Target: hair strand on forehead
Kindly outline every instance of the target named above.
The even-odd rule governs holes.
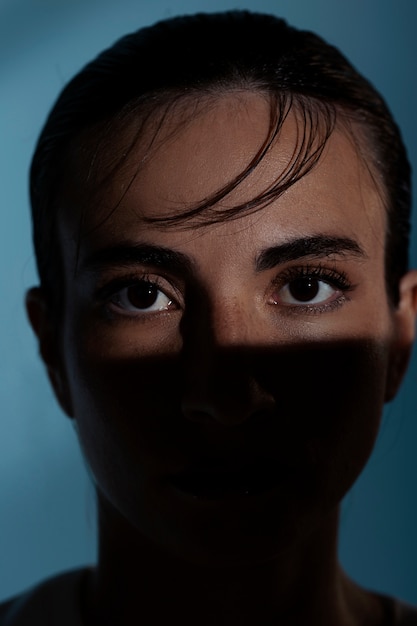
[[[97,209],[94,197],[104,198],[105,192],[128,163],[131,150],[143,140],[151,120],[159,119],[159,128],[164,127],[164,114],[169,115],[171,106],[218,98],[232,90],[247,90],[269,97],[271,108],[269,132],[248,164],[235,178],[196,205],[169,216],[148,216],[147,223],[185,228],[211,224],[265,207],[315,166],[334,128],[343,117],[351,121],[350,130],[360,128],[369,170],[381,188],[388,219],[385,247],[387,292],[393,303],[398,303],[398,281],[407,270],[411,198],[410,167],[400,132],[383,99],[338,50],[310,32],[295,29],[278,17],[243,11],[230,11],[222,13],[197,14],[166,20],[123,37],[84,68],[65,87],[51,111],[38,142],[32,162],[30,186],[35,250],[41,283],[53,307],[60,301],[60,250],[57,226],[66,189],[75,189],[82,204],[90,211]],[[291,161],[270,187],[248,201],[237,206],[226,206],[229,194],[254,173],[279,137],[280,131],[290,110],[296,114],[299,127],[299,141]],[[69,166],[74,150],[84,137],[91,158],[82,160],[86,170],[74,180]],[[95,224],[117,208],[103,204]],[[129,129],[121,146],[119,132]],[[125,181],[120,200],[130,184]],[[158,135],[158,127],[149,147]]]

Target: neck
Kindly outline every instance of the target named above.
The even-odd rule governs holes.
[[[317,530],[299,545],[267,562],[229,567],[207,567],[183,561],[166,553],[140,536],[122,520],[101,520],[98,566],[91,583],[86,604],[87,626],[114,624],[129,626],[139,623],[158,626],[174,619],[184,626],[226,626],[262,624],[266,626],[273,624],[287,625],[300,624],[327,626],[359,624],[363,621],[353,617],[357,612],[366,614],[369,624],[380,623],[368,618],[376,612],[376,606],[371,610],[362,592],[346,579],[337,563],[337,536],[338,516],[335,510]]]

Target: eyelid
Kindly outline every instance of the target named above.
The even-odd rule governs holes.
[[[107,280],[95,290],[94,299],[103,305],[108,307],[112,305],[111,299],[119,292],[138,283],[146,282],[154,285],[172,301],[176,309],[183,307],[184,298],[181,290],[172,281],[165,277],[158,274],[146,271],[132,272]],[[138,315],[149,315],[160,313],[159,311],[145,312],[136,314]],[[132,316],[135,315],[132,311]]]
[[[139,282],[147,282],[155,284],[163,290],[167,288],[172,290],[176,295],[181,296],[182,290],[171,278],[160,273],[143,269],[139,269],[127,272],[115,270],[100,277],[96,286],[94,295],[99,299],[103,299],[110,296],[113,292]]]
[[[280,311],[290,314],[314,314],[327,312],[339,307],[350,299],[347,294],[351,291],[355,289],[356,285],[352,284],[345,272],[334,267],[321,264],[315,265],[305,264],[303,265],[293,266],[286,268],[277,275],[272,282],[272,286],[271,290],[282,290],[293,281],[297,279],[311,277],[315,278],[317,281],[325,283],[335,289],[335,298],[330,300],[321,301],[316,303],[309,302],[289,303],[280,302],[275,298],[269,303],[275,306],[280,307]]]
[[[334,284],[342,289],[348,289],[352,287],[347,275],[344,271],[338,269],[334,266],[329,266],[321,264],[305,264],[288,267],[279,272],[279,273],[272,282],[277,286],[282,286],[292,280],[303,277],[314,277],[329,283],[330,284]]]

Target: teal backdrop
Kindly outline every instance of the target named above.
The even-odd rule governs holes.
[[[31,242],[26,173],[37,135],[48,109],[62,86],[85,62],[124,33],[160,19],[183,13],[241,8],[271,12],[284,17],[297,26],[313,30],[342,49],[383,94],[402,129],[412,162],[417,170],[417,1],[411,0],[21,0],[0,0],[0,281],[1,285],[0,332],[1,359],[0,385],[0,600],[58,571],[95,560],[95,523],[94,496],[69,421],[62,415],[53,398],[37,354],[37,346],[27,326],[22,302],[25,289],[37,281]],[[417,605],[417,360],[414,356],[407,379],[397,400],[386,411],[377,446],[364,474],[344,502],[341,520],[340,557],[348,573],[366,586],[396,595]],[[415,229],[412,242],[412,262],[417,265]]]

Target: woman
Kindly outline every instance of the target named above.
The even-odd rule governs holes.
[[[336,50],[311,33],[294,30],[276,17],[238,12],[176,18],[127,36],[95,60],[68,84],[56,103],[41,134],[32,165],[31,186],[35,245],[41,284],[27,295],[27,309],[57,398],[76,429],[97,489],[100,545],[98,567],[64,575],[1,607],[2,625],[47,623],[98,625],[163,624],[173,619],[184,624],[318,624],[322,626],[417,624],[417,612],[393,600],[363,590],[345,576],[337,561],[338,505],[368,460],[378,430],[383,404],[394,397],[406,368],[413,340],[417,303],[417,272],[408,270],[407,254],[410,200],[409,167],[399,132],[380,96]]]

